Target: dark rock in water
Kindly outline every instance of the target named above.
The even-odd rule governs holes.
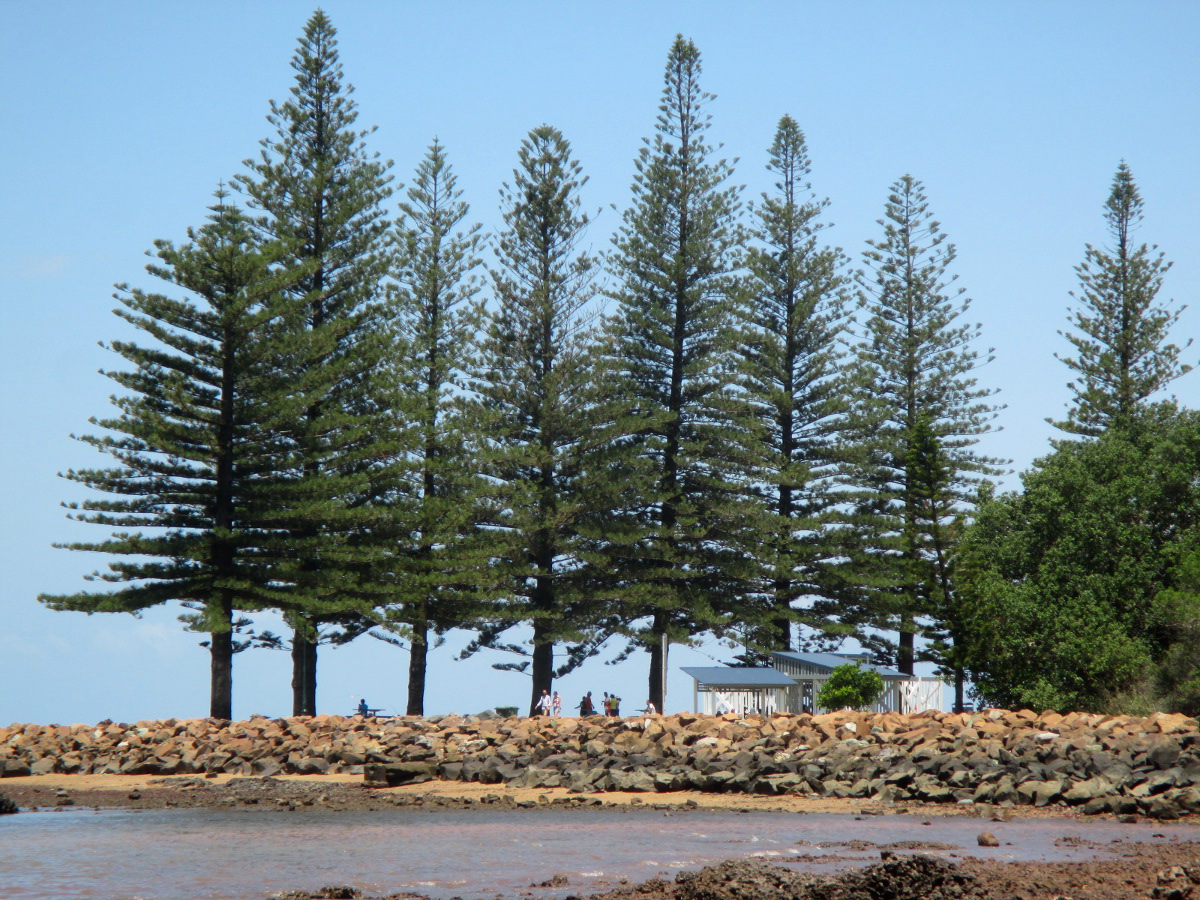
[[[966,900],[980,895],[981,887],[973,877],[962,873],[953,864],[921,854],[908,857],[898,857],[864,869],[810,885],[805,893],[798,895],[808,900],[860,900],[864,898],[887,898],[891,900]]]
[[[984,831],[977,836],[977,844],[981,847],[996,847],[1000,846],[999,840],[990,832]]]
[[[421,783],[433,779],[435,772],[434,767],[427,763],[419,762],[407,763],[369,764],[364,767],[364,781],[367,787],[388,787],[409,784]]]
[[[681,872],[676,878],[678,900],[861,900],[865,898],[893,900],[967,900],[980,894],[980,886],[973,877],[963,874],[952,864],[924,855],[896,856],[862,870],[822,879],[758,861],[728,861],[693,872]]]
[[[289,891],[273,896],[278,900],[357,900],[362,897],[361,891],[350,886],[326,886],[315,892],[297,891]]]
[[[552,888],[559,887],[565,887],[571,885],[567,875],[561,873],[557,873],[543,882],[531,884],[530,887]]]
[[[0,815],[7,814],[16,814],[19,810],[19,806],[6,795],[0,792]]]
[[[680,872],[676,877],[679,900],[791,900],[805,895],[804,891],[813,878],[781,867],[754,860],[728,861],[693,872]]]

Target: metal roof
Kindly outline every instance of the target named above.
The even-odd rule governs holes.
[[[855,658],[833,653],[803,653],[787,651],[774,651],[771,657],[802,663],[831,671],[838,666],[856,662]],[[862,667],[876,671],[881,677],[902,679],[910,677],[894,669],[882,666],[874,665],[864,662]]]
[[[683,667],[681,670],[695,679],[699,684],[729,688],[789,687],[795,685],[795,680],[774,668],[766,667],[737,667],[720,666],[716,667]]]

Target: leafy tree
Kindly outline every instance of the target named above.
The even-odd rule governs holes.
[[[95,573],[88,580],[120,586],[113,590],[39,597],[52,608],[96,612],[138,612],[171,601],[180,601],[194,610],[183,617],[192,630],[207,632],[211,663],[210,716],[232,719],[232,656],[246,645],[234,636],[244,622],[235,613],[270,608],[278,602],[275,567],[280,510],[295,505],[288,447],[275,430],[287,419],[294,388],[281,374],[280,363],[294,351],[286,343],[286,325],[295,309],[287,294],[289,273],[276,272],[281,246],[259,244],[247,220],[219,191],[208,222],[179,246],[159,240],[150,273],[183,293],[178,298],[119,285],[117,315],[148,338],[145,345],[120,340],[108,346],[133,368],[105,373],[126,392],[113,398],[117,417],[90,420],[107,434],[79,439],[116,459],[116,467],[67,471],[64,477],[111,497],[69,505],[74,519],[114,529],[109,540],[64,546],[118,556],[105,574]]]
[[[382,207],[390,192],[387,165],[365,149],[366,131],[356,130],[357,109],[341,71],[335,29],[320,9],[308,21],[291,64],[296,77],[288,101],[272,104],[268,120],[277,133],[263,141],[259,159],[246,160],[247,171],[237,179],[251,206],[262,213],[255,223],[264,239],[281,241],[289,250],[281,265],[302,274],[290,292],[307,303],[305,320],[296,323],[296,340],[313,345],[323,341],[324,352],[304,355],[305,364],[292,375],[306,386],[305,403],[287,429],[298,437],[301,470],[311,493],[308,504],[321,515],[297,520],[292,536],[299,567],[282,610],[293,631],[293,714],[315,715],[317,644],[321,623],[337,622],[350,627],[339,636],[346,638],[372,624],[368,612],[379,599],[375,576],[380,556],[386,552],[385,529],[371,530],[380,515],[373,502],[389,490],[388,466],[381,464],[396,451],[382,443],[389,431],[379,374],[389,351],[381,323],[381,282],[390,266],[386,245],[389,226]]]
[[[1168,554],[1172,564],[1170,574],[1173,586],[1159,593],[1151,606],[1151,631],[1162,642],[1163,650],[1154,674],[1153,691],[1161,708],[1194,716],[1200,715],[1200,556],[1194,538],[1174,544]]]
[[[1161,404],[1136,411],[1126,423],[1088,442],[1063,442],[1022,476],[1023,490],[985,501],[964,537],[959,565],[959,589],[962,594],[965,663],[980,694],[993,704],[1037,709],[1084,710],[1119,709],[1179,689],[1186,704],[1196,673],[1194,655],[1183,645],[1191,626],[1186,619],[1195,605],[1191,555],[1200,521],[1200,491],[1194,475],[1200,466],[1200,414]]]
[[[855,514],[847,550],[862,591],[858,606],[845,609],[848,618],[870,628],[897,632],[896,665],[901,672],[912,675],[915,658],[915,637],[937,606],[931,595],[937,584],[926,580],[928,544],[921,540],[924,499],[914,485],[914,466],[921,463],[914,440],[924,430],[938,448],[944,504],[968,504],[983,476],[996,473],[996,462],[974,450],[979,436],[989,430],[997,409],[987,398],[994,392],[978,387],[973,372],[988,359],[975,350],[979,326],[958,322],[970,303],[949,273],[956,251],[932,216],[921,183],[907,174],[893,184],[881,223],[884,234],[864,252],[865,270],[858,275],[860,304],[865,318],[850,377],[853,393],[851,424],[856,440],[848,469]],[[887,657],[892,647],[866,630],[864,640]]]
[[[1192,368],[1180,362],[1181,347],[1166,342],[1184,307],[1173,309],[1157,302],[1163,279],[1171,264],[1147,244],[1134,245],[1132,234],[1143,218],[1143,202],[1128,166],[1122,161],[1114,177],[1104,216],[1112,243],[1108,249],[1087,245],[1084,262],[1075,268],[1081,285],[1078,293],[1071,293],[1080,306],[1070,316],[1074,331],[1064,334],[1077,355],[1060,358],[1078,379],[1069,385],[1074,398],[1066,420],[1054,424],[1067,432],[1092,437],[1129,419],[1138,405]]]
[[[586,181],[565,137],[550,125],[534,128],[520,145],[512,182],[501,190],[504,226],[497,239],[497,261],[492,280],[497,304],[482,343],[480,375],[474,387],[481,405],[483,469],[493,484],[490,544],[502,602],[485,643],[496,645],[496,635],[512,622],[532,623],[531,709],[553,678],[577,665],[587,654],[586,632],[595,619],[595,593],[589,588],[588,523],[596,520],[607,490],[588,460],[597,445],[597,394],[591,301],[595,293],[596,260],[580,248],[590,219],[581,209],[580,191]],[[563,640],[577,642],[564,667],[554,669],[554,645]],[[502,666],[524,670],[528,664]]]
[[[741,498],[739,475],[746,469],[747,422],[739,417],[733,390],[743,304],[737,277],[741,265],[738,188],[727,184],[732,167],[716,158],[707,138],[710,117],[703,110],[712,97],[700,89],[701,60],[696,45],[679,35],[670,49],[655,135],[639,150],[630,206],[615,237],[612,267],[618,283],[614,295],[619,304],[610,353],[613,394],[623,406],[615,428],[622,461],[614,479],[625,487],[626,502],[612,522],[610,547],[625,606],[622,616],[634,643],[650,654],[649,700],[662,709],[664,654],[668,640],[682,641],[723,624],[737,605],[751,574],[745,539],[748,513]]]
[[[743,384],[759,418],[753,457],[761,479],[754,491],[766,514],[760,526],[764,536],[757,554],[764,565],[767,626],[757,641],[770,650],[791,650],[795,603],[805,596],[829,591],[823,564],[837,555],[824,524],[836,500],[832,484],[838,460],[836,445],[845,412],[845,393],[839,378],[839,341],[845,314],[845,258],[841,251],[819,242],[825,223],[818,220],[829,201],[816,200],[808,181],[810,166],[804,134],[792,117],[784,116],[778,124],[767,167],[777,179],[772,193],[764,193],[757,214],[756,240],[748,252],[750,310]]]
[[[830,710],[835,710],[847,708],[862,709],[874,703],[883,694],[884,684],[881,676],[874,669],[865,669],[857,662],[835,666],[830,676],[818,693],[817,702],[820,707]]]
[[[395,382],[394,425],[407,452],[407,477],[391,502],[393,514],[399,524],[395,557],[386,562],[391,575],[385,620],[399,625],[410,647],[407,715],[422,715],[430,635],[463,623],[471,592],[472,544],[467,538],[472,530],[478,486],[467,448],[473,426],[463,410],[467,371],[474,359],[482,311],[475,298],[481,286],[475,274],[482,243],[479,225],[465,225],[469,210],[442,146],[436,139],[419,165],[397,224],[397,286],[392,311],[398,349],[391,359],[389,377]]]

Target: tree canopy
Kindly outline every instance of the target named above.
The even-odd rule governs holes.
[[[958,585],[965,599],[962,641],[965,663],[980,694],[991,704],[1016,707],[1093,710],[1150,708],[1164,692],[1155,684],[1156,672],[1179,654],[1189,630],[1180,608],[1191,608],[1195,597],[1192,552],[1200,527],[1200,490],[1194,474],[1200,470],[1200,414],[1164,403],[1138,411],[1121,429],[1109,429],[1090,442],[1063,442],[1022,477],[1023,489],[992,498],[980,506],[975,523],[964,538]],[[1171,678],[1181,684],[1193,676],[1177,673]]]

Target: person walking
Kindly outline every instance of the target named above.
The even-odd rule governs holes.
[[[582,697],[580,704],[577,707],[581,717],[591,716],[595,714],[595,708],[590,691]]]
[[[552,699],[547,690],[543,690],[541,695],[538,700],[535,707],[537,715],[550,716],[552,707]]]
[[[552,697],[552,716],[556,718],[561,717],[562,704],[562,700],[559,692],[555,691]]]

